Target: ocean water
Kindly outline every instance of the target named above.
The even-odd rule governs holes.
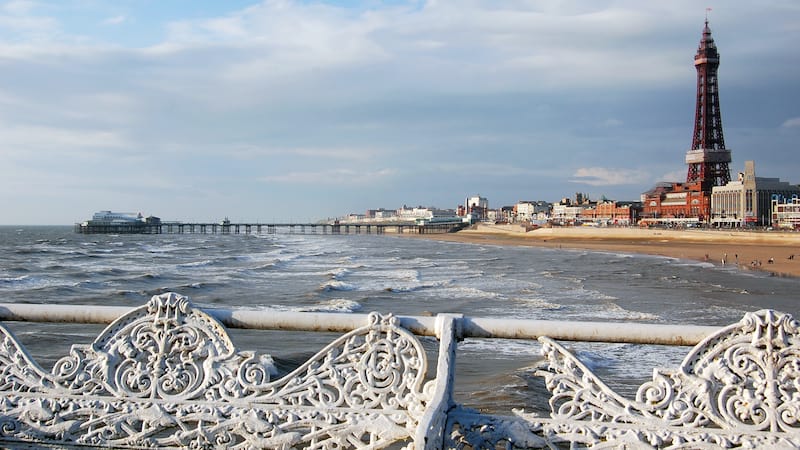
[[[156,294],[172,291],[188,296],[198,306],[348,313],[382,312],[413,316],[448,312],[474,316],[525,319],[714,325],[725,325],[738,321],[745,312],[769,308],[797,315],[800,280],[687,260],[607,252],[465,244],[387,235],[310,235],[288,234],[256,235],[83,235],[74,233],[71,227],[15,227],[0,227],[0,303],[22,303],[139,306]],[[539,346],[535,341],[467,339],[459,344],[456,400],[487,411],[507,412],[512,408],[541,411],[547,408],[541,381],[531,373],[538,359]],[[676,367],[690,348],[646,345],[573,343],[569,345],[609,386],[630,398],[641,383],[651,378],[653,367]],[[291,370],[335,338],[332,334],[234,330],[229,331],[240,350],[253,350],[272,354],[284,372]],[[104,328],[98,325],[6,323],[44,368],[68,353],[71,343],[90,343]],[[424,338],[424,344],[435,356],[436,342]]]

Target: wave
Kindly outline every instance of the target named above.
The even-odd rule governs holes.
[[[344,299],[332,299],[313,306],[300,307],[295,310],[299,312],[326,312],[347,313],[351,313],[362,309],[362,305],[355,301]]]
[[[494,357],[499,355],[518,358],[524,358],[528,355],[533,362],[539,358],[541,345],[534,339],[528,340],[518,339],[488,339],[468,338],[459,344],[459,352],[472,352],[484,354],[491,353]]]
[[[327,272],[327,275],[331,277],[332,279],[337,280],[338,280],[352,272],[351,271],[351,270],[343,267],[339,267],[339,268],[332,269]]]
[[[211,260],[200,260],[202,261],[197,261],[188,263],[184,263],[176,265],[176,267],[181,268],[192,268],[209,266],[215,263]]]
[[[337,280],[329,280],[321,285],[320,289],[324,291],[350,291],[355,290],[358,288],[354,285]]]
[[[601,319],[622,319],[648,321],[657,321],[661,319],[661,316],[651,313],[629,310],[624,308],[613,302],[606,303],[603,309],[595,312],[596,316]]]
[[[594,372],[600,369],[605,369],[613,367],[616,365],[617,361],[614,359],[596,352],[588,350],[580,350],[574,353],[577,358],[592,371]]]
[[[539,310],[556,311],[561,310],[565,308],[565,306],[560,304],[551,302],[539,297],[518,297],[511,300],[527,304],[526,306],[537,308]]]
[[[151,272],[147,272],[135,276],[130,279],[137,280],[152,280],[159,279],[163,276],[159,273]]]
[[[17,277],[0,277],[0,285],[8,285],[8,286],[21,284],[24,283],[28,283],[33,282],[34,278],[28,275],[22,275]]]

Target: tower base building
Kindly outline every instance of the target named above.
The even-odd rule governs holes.
[[[712,226],[723,227],[768,226],[773,223],[773,199],[779,199],[796,198],[800,197],[800,187],[781,181],[777,178],[755,177],[754,161],[746,161],[744,172],[739,173],[738,179],[712,189],[711,202],[711,216],[709,221]]]

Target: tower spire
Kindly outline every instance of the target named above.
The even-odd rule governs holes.
[[[731,162],[731,151],[725,148],[720,110],[717,73],[720,58],[708,24],[707,9],[705,23],[697,52],[694,58],[694,63],[697,73],[697,93],[694,129],[691,148],[686,155],[686,162],[688,166],[687,183],[700,183],[700,190],[710,193],[712,187],[724,185],[730,181],[730,172],[728,163]]]

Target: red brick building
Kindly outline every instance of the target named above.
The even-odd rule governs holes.
[[[599,202],[593,206],[583,210],[580,217],[581,221],[601,222],[607,225],[615,225],[626,226],[637,222],[641,211],[641,207],[638,203],[628,202],[624,203],[613,201]]]

